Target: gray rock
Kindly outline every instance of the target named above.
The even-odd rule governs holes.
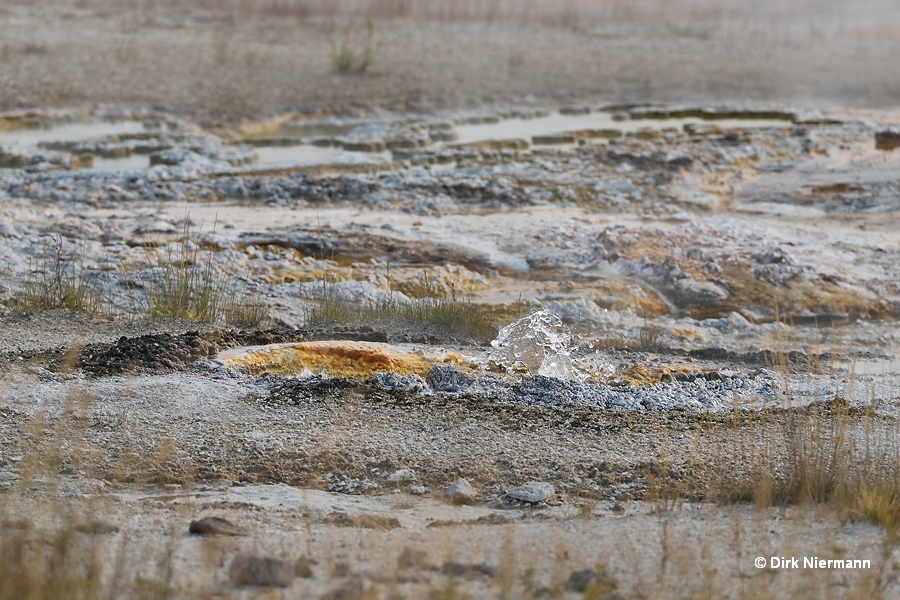
[[[415,486],[411,487],[409,491],[413,495],[425,495],[427,492],[427,486],[423,486],[419,485],[421,486]]]
[[[0,471],[0,483],[12,482],[17,480],[21,477],[19,475],[13,472],[9,471]]]
[[[729,297],[729,293],[722,287],[712,282],[706,281],[701,281],[688,277],[677,280],[675,283],[675,287],[678,293],[676,300],[683,304],[692,305],[696,304],[701,305],[712,300],[724,300]]]
[[[395,471],[388,477],[388,481],[394,483],[411,481],[415,480],[416,476],[414,471],[410,469],[400,469]]]
[[[520,502],[531,504],[538,504],[547,502],[555,499],[555,488],[550,484],[545,482],[531,481],[506,492],[506,496],[511,499]]]
[[[476,379],[463,372],[449,366],[439,365],[435,365],[427,373],[425,379],[426,383],[436,392],[461,393],[471,390],[476,383]]]
[[[372,375],[371,381],[386,391],[398,390],[415,393],[424,389],[426,384],[424,380],[416,374],[410,374],[402,376],[392,372],[377,372]]]
[[[460,478],[449,485],[446,491],[448,496],[452,502],[459,504],[470,504],[476,501],[478,496],[477,492],[466,479]]]
[[[247,586],[270,587],[289,587],[295,575],[295,562],[281,559],[270,556],[242,553],[235,557],[229,568],[229,577],[234,585],[240,587]]]

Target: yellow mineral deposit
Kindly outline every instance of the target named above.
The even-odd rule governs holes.
[[[336,377],[369,378],[374,372],[392,372],[402,375],[413,373],[423,375],[437,362],[416,354],[401,351],[388,344],[350,341],[320,341],[280,344],[243,348],[223,352],[218,357],[224,364],[240,368],[256,377],[265,373],[280,375],[298,375],[304,372],[323,373]]]

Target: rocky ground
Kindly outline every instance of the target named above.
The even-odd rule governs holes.
[[[895,89],[892,5],[847,14],[835,3],[802,18],[767,4],[751,14],[725,3],[715,12],[651,2],[550,27],[514,15],[490,24],[476,12],[374,20],[377,60],[365,74],[330,73],[328,14],[276,26],[264,10],[242,20],[216,12],[118,11],[95,1],[53,10],[9,3],[0,12],[11,33],[2,41],[0,140],[0,531],[2,597],[38,596],[423,598],[492,597],[893,597],[898,593],[895,503],[889,491],[896,474],[900,292],[900,116],[890,104]],[[211,282],[204,313],[193,304],[173,319],[159,302],[178,275]],[[869,560],[869,569],[782,569],[772,557]],[[783,58],[764,71],[758,66],[768,53]],[[826,63],[832,77],[813,76]]]

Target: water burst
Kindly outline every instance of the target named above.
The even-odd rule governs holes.
[[[488,358],[489,368],[509,373],[520,372],[535,374],[566,380],[586,378],[586,374],[573,363],[569,350],[572,337],[571,333],[558,315],[544,308],[533,312],[502,329],[495,340],[491,342],[493,349]]]

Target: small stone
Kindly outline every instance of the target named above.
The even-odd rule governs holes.
[[[303,578],[310,578],[314,575],[311,567],[312,563],[305,555],[294,562],[294,572],[295,576]]]
[[[412,486],[409,491],[413,495],[420,495],[418,496],[425,495],[427,492],[427,487],[423,486],[419,485],[421,486]]]
[[[223,517],[213,516],[192,521],[189,526],[189,533],[199,535],[215,535],[238,536],[244,535],[247,533]]]
[[[229,575],[232,582],[235,586],[288,587],[293,579],[295,572],[295,564],[291,561],[280,559],[270,556],[260,556],[247,553],[241,553],[232,562],[229,569]]]
[[[451,501],[456,504],[471,504],[477,500],[478,493],[465,478],[459,478],[447,487],[447,494]]]
[[[414,471],[410,469],[400,469],[395,471],[388,477],[388,481],[394,483],[412,481],[416,478]]]
[[[555,497],[555,490],[551,484],[544,482],[531,481],[509,491],[505,494],[513,500],[530,504],[546,503]]]

